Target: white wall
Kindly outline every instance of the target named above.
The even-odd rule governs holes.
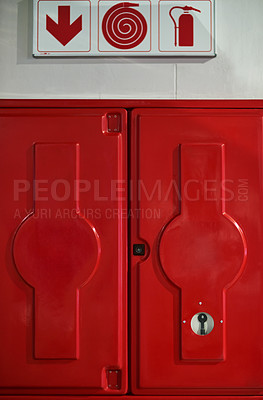
[[[188,59],[164,58],[152,59],[116,58],[36,59],[31,56],[32,42],[32,0],[0,0],[0,98],[126,98],[205,99],[263,98],[263,0],[216,0],[216,45],[217,57],[212,59]]]

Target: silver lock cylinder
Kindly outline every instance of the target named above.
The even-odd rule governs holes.
[[[194,333],[201,336],[207,335],[213,330],[214,326],[214,320],[210,314],[203,312],[199,312],[192,317],[191,322],[191,327]]]

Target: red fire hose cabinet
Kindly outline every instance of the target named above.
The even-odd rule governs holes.
[[[21,399],[58,398],[125,397],[189,399],[196,396],[207,398],[259,399],[263,394],[263,298],[262,127],[263,103],[258,101],[203,101],[161,102],[125,101],[2,101],[0,113],[1,172],[0,279],[1,326],[0,333],[0,398]]]

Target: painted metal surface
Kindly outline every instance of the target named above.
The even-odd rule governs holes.
[[[33,35],[33,55],[42,57],[49,56],[171,56],[215,56],[214,19],[214,0],[190,0],[186,1],[176,0],[171,1],[163,0],[139,0],[135,2],[126,1],[102,0],[91,1],[87,0],[69,0],[65,1],[59,0],[34,0],[33,19],[34,24]]]
[[[2,183],[1,212],[1,275],[0,292],[2,327],[1,331],[0,398],[16,400],[30,397],[34,400],[64,398],[99,398],[109,394],[148,400],[152,399],[191,400],[201,395],[206,399],[259,399],[262,394],[262,328],[261,259],[262,215],[261,211],[262,147],[262,111],[263,101],[209,101],[31,100],[0,100]],[[131,222],[130,263],[131,290],[130,355],[131,394],[127,396],[126,341],[126,245],[126,218],[128,214]],[[126,111],[119,109],[102,109],[109,107],[145,108],[131,113],[131,166],[130,209],[127,214]],[[206,315],[206,322],[197,318]]]
[[[127,389],[126,284],[126,248],[127,244],[126,221],[122,216],[122,210],[127,208],[126,181],[126,111],[121,109],[65,110],[28,109],[24,110],[2,109],[0,114],[1,134],[1,167],[2,175],[0,256],[1,260],[0,284],[1,324],[4,328],[0,330],[1,351],[0,394],[125,394]],[[109,130],[108,116],[116,117],[118,129]],[[122,197],[120,198],[116,182],[122,182]]]
[[[263,109],[263,100],[219,100],[160,100],[152,99],[154,100],[122,99],[106,99],[102,100],[94,99],[0,99],[0,108],[37,108],[41,107],[46,108],[89,108],[93,109],[96,108],[109,108],[114,107],[127,108],[130,110],[136,108],[153,108],[194,109],[224,109],[228,108],[233,109]]]
[[[84,396],[86,395],[80,396],[70,396],[30,396],[30,400],[89,400],[100,400],[105,399],[105,396]],[[160,400],[193,400],[197,397],[189,396],[142,396],[126,395],[122,395],[121,399],[126,400],[133,398],[139,400],[155,400],[153,399]],[[202,399],[207,400],[259,400],[262,398],[259,396],[233,396],[229,397],[225,396],[202,396]],[[8,399],[11,400],[28,400],[28,396],[9,396]],[[121,398],[117,396],[111,396],[110,399],[115,400],[119,399]]]
[[[132,390],[133,394],[158,395],[234,395],[263,394],[262,323],[262,244],[262,110],[207,110],[139,109],[132,112],[132,164],[131,237],[132,243],[145,244],[145,256],[131,255],[131,368]]]

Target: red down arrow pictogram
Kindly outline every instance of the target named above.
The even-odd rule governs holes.
[[[58,6],[58,24],[46,14],[46,28],[48,32],[52,35],[64,46],[72,40],[82,29],[82,14],[70,25],[70,6]]]

